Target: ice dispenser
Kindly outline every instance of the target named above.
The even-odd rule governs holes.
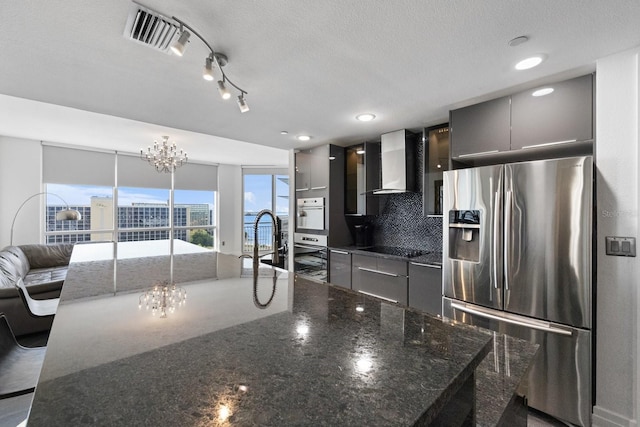
[[[449,210],[449,258],[459,260],[474,262],[479,262],[480,238],[480,210]]]

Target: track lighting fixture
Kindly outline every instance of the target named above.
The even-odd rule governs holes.
[[[239,96],[237,101],[239,108],[242,114],[250,110],[244,98],[244,94],[243,94]]]
[[[204,43],[210,52],[209,56],[205,59],[205,66],[203,72],[203,79],[210,81],[215,81],[214,69],[218,69],[222,76],[217,82],[218,90],[221,96],[224,100],[231,99],[230,86],[240,92],[237,103],[242,113],[249,111],[249,108],[246,102],[245,96],[247,92],[232,82],[227,76],[222,67],[226,65],[228,61],[227,57],[223,54],[215,51],[209,43],[197,32],[187,24],[174,16],[171,18],[179,24],[181,33],[177,41],[171,45],[171,51],[181,57],[192,33]]]
[[[190,37],[190,32],[183,30],[181,25],[181,33],[177,41],[174,42],[171,46],[171,51],[175,54],[179,56],[183,56],[183,54]]]
[[[228,100],[231,96],[231,94],[227,88],[224,83],[224,77],[223,80],[219,80],[217,83],[218,87],[218,90],[223,100]]]
[[[205,67],[203,73],[203,78],[208,81],[212,81],[214,80],[213,67],[212,62],[213,64],[213,58],[211,54],[210,56],[206,58]]]

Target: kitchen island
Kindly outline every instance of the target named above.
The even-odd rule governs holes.
[[[48,345],[47,354],[29,418],[28,426],[75,425],[176,425],[187,426],[214,425],[441,425],[473,425],[475,421],[475,370],[495,345],[492,333],[452,323],[332,286],[287,277],[276,280],[274,297],[264,310],[254,305],[251,279],[205,280],[183,285],[189,296],[187,305],[161,319],[137,308],[140,291],[78,298],[80,288],[92,286],[85,280],[75,281],[89,261],[77,254],[84,249],[79,245],[75,250]],[[269,300],[272,290],[271,277],[261,277],[257,292],[259,300]],[[145,277],[145,264],[141,260],[139,275]],[[108,275],[111,270],[108,266],[102,274]]]

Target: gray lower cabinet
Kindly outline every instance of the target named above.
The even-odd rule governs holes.
[[[387,259],[373,256],[354,254],[352,256],[352,289],[363,293],[381,298],[407,306],[408,298],[408,292],[407,261]]]
[[[352,272],[351,267],[351,253],[347,251],[334,249],[329,249],[329,277],[328,279],[329,283],[335,285],[351,289],[351,276]]]
[[[409,306],[413,307],[430,314],[437,315],[442,315],[442,269],[440,265],[432,264],[426,264],[414,262],[410,262],[408,267],[409,277]]]

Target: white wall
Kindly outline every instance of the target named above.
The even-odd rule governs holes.
[[[242,254],[242,170],[240,166],[234,165],[219,165],[218,170],[218,198],[217,215],[218,220],[219,252],[224,253],[238,255]]]
[[[40,141],[0,136],[0,248],[8,246],[10,242],[10,231],[13,218],[21,204],[30,196],[42,191],[41,167],[42,157],[42,151]],[[43,226],[42,212],[44,200],[44,195],[28,201],[20,212],[15,222],[14,235],[14,244],[25,244],[40,243]]]
[[[217,269],[218,278],[223,279],[231,277],[239,277],[241,270],[241,262],[239,258],[242,252],[242,170],[240,166],[234,165],[218,165],[218,199],[217,210],[219,251]]]
[[[639,179],[638,174],[639,159],[638,146],[639,77],[638,62],[640,48],[597,61],[596,84],[596,102],[597,226],[597,267],[596,404],[594,408],[593,426],[636,426],[638,418],[638,353],[638,314],[639,258],[607,256],[605,252],[605,236],[629,236],[638,238]]]

